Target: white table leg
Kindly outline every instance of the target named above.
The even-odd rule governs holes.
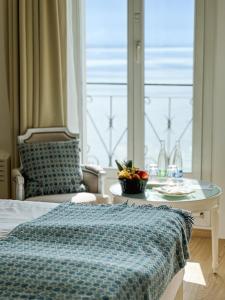
[[[218,244],[219,242],[218,237],[219,221],[219,217],[218,208],[215,208],[211,209],[211,217],[212,235],[212,265],[213,273],[217,273],[218,263]]]

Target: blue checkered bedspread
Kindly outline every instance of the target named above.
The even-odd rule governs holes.
[[[188,213],[163,206],[158,208],[149,206],[131,206],[127,204],[109,205],[85,205],[69,203],[60,205],[39,218],[20,225],[11,232],[8,237],[0,242],[0,299],[50,299],[59,299],[108,300],[147,299],[158,300],[175,274],[185,266],[186,259],[189,257],[188,248],[192,224],[192,216]]]

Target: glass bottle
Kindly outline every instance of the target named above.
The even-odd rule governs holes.
[[[173,165],[176,165],[177,169],[177,177],[180,178],[178,177],[183,177],[183,168],[182,155],[180,146],[180,142],[178,141],[176,141],[176,145],[174,154],[173,159]]]
[[[161,145],[161,146],[158,158],[158,176],[160,177],[164,177],[166,176],[167,164],[167,156],[165,146],[165,141],[163,140],[160,141]]]

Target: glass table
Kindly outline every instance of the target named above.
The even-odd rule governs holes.
[[[218,240],[219,218],[219,214],[220,196],[222,192],[220,188],[216,185],[211,183],[196,180],[192,179],[187,179],[183,178],[181,179],[166,179],[158,181],[159,184],[165,185],[172,184],[177,186],[186,187],[195,191],[190,194],[182,196],[167,196],[157,192],[154,188],[154,182],[150,181],[148,182],[147,187],[144,193],[138,194],[126,194],[122,193],[121,187],[119,183],[114,184],[110,187],[110,191],[113,196],[113,203],[120,203],[126,201],[130,204],[134,203],[139,205],[143,205],[150,204],[155,206],[166,205],[176,208],[184,209],[189,211],[193,213],[199,213],[203,211],[211,211],[211,227],[210,227],[212,235],[212,269],[215,274],[218,266]],[[156,180],[155,184],[157,184]]]

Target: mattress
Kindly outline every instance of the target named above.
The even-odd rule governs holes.
[[[0,238],[4,237],[5,236],[13,229],[18,225],[36,218],[46,213],[50,210],[58,205],[57,203],[32,202],[28,201],[12,200],[4,200],[0,199]]]

